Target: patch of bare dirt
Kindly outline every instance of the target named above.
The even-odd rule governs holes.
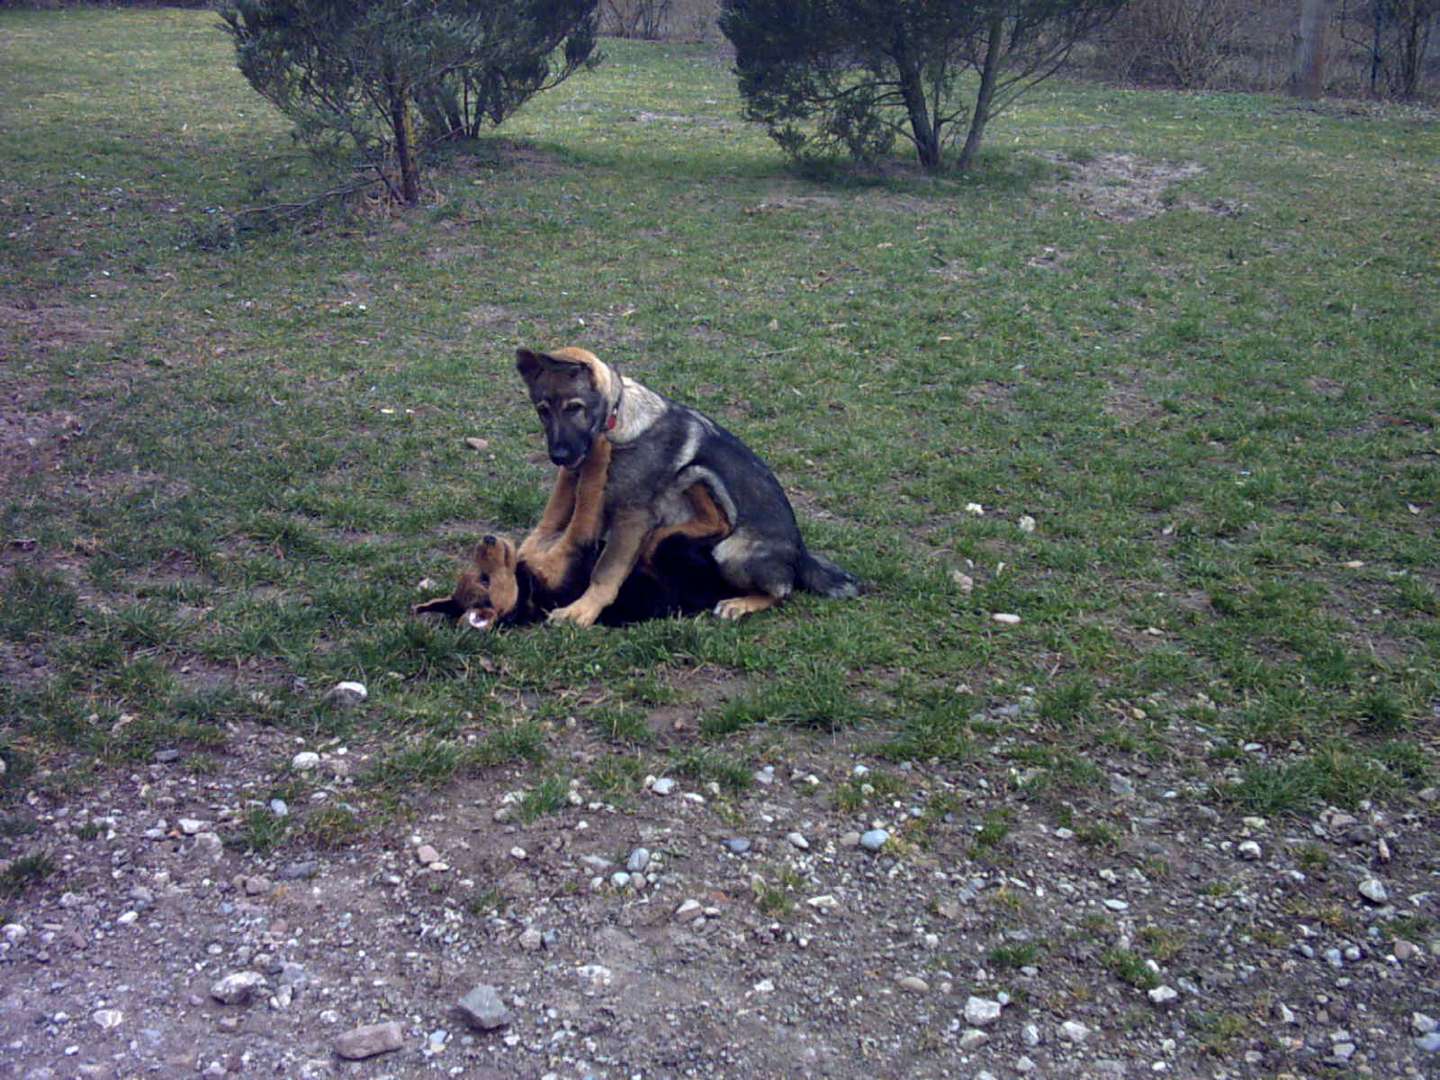
[[[1151,390],[1148,379],[1143,372],[1131,369],[1118,369],[1113,373],[1103,394],[1102,409],[1106,414],[1131,424],[1145,423],[1154,420],[1163,415],[1163,411]]]
[[[1033,268],[1056,271],[1065,269],[1065,264],[1073,257],[1072,253],[1066,252],[1050,246],[1045,246],[1040,253],[1026,260],[1026,265]]]
[[[70,412],[38,410],[29,404],[30,396],[21,390],[13,390],[5,400],[0,400],[0,491],[24,477],[55,468],[62,448],[73,439],[84,433],[84,426],[79,418]]]
[[[0,299],[0,363],[16,359],[24,352],[33,355],[103,341],[113,336],[114,328],[99,312],[81,309],[69,304],[28,299],[12,300]]]
[[[967,403],[973,406],[1002,411],[1008,409],[1014,401],[1015,388],[1009,385],[992,381],[984,381],[973,386],[966,392]]]
[[[491,304],[483,304],[467,309],[462,317],[468,325],[476,329],[491,329],[509,332],[514,329],[519,320],[519,314],[513,309],[503,305]]]
[[[685,775],[616,795],[595,790],[590,770],[614,750],[575,729],[551,731],[549,766],[494,766],[410,799],[404,819],[361,819],[362,833],[340,848],[315,847],[294,836],[270,854],[251,849],[256,822],[276,817],[276,776],[286,776],[286,821],[338,820],[371,789],[364,773],[402,747],[404,733],[365,743],[308,742],[249,720],[231,726],[225,748],[168,747],[92,792],[64,782],[59,760],[12,788],[0,858],[47,851],[56,870],[5,908],[0,946],[0,1035],[11,1076],[180,1075],[562,1077],[946,1077],[983,1075],[1077,1077],[1330,1075],[1360,1056],[1373,1076],[1420,1075],[1415,1013],[1434,1015],[1435,930],[1428,915],[1436,820],[1434,803],[1350,813],[1320,808],[1292,822],[1218,813],[1202,793],[1248,763],[1194,777],[1184,761],[1111,751],[1096,785],[1026,795],[1033,768],[1008,756],[1045,738],[1032,698],[992,704],[986,723],[1017,729],[967,765],[876,766],[842,741],[767,733],[750,788],[736,794]],[[393,1048],[359,1065],[336,1056],[337,1036],[362,1024],[394,1021]],[[494,987],[502,1013],[491,1030],[471,1029],[455,1003],[479,983]],[[562,806],[527,821],[523,801],[549,771],[575,779]],[[222,1003],[221,980],[240,974],[255,984],[250,994]],[[1206,741],[1206,728],[1176,722],[1175,739]],[[313,769],[291,771],[298,750],[316,752]],[[879,828],[878,851],[860,845],[862,831]],[[1256,764],[1283,751],[1246,748]]]
[[[1168,192],[1174,185],[1202,174],[1204,170],[1198,163],[1151,162],[1130,154],[1102,154],[1079,164],[1058,154],[1045,154],[1047,159],[1065,167],[1070,175],[1058,183],[1053,190],[1078,202],[1096,217],[1124,223],[1157,216],[1174,206]]]

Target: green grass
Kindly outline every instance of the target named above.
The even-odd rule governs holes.
[[[546,815],[557,813],[568,805],[569,786],[565,777],[557,775],[552,775],[543,779],[534,787],[526,791],[517,805],[516,816],[522,824],[529,824]]]
[[[782,741],[857,737],[884,759],[991,765],[1027,774],[1023,790],[1103,791],[1106,771],[1087,756],[1135,754],[1190,770],[1234,769],[1209,797],[1248,814],[1406,797],[1434,777],[1433,707],[1440,694],[1436,301],[1433,172],[1440,132],[1411,111],[1303,112],[1282,99],[1240,94],[1168,95],[1053,81],[998,120],[975,173],[926,178],[898,159],[881,177],[798,178],[762,133],[743,125],[727,61],[699,47],[606,42],[607,62],[530,103],[498,136],[433,159],[424,207],[396,215],[358,202],[276,227],[235,229],[234,210],[315,192],[326,182],[238,74],[212,15],[188,10],[0,11],[0,400],[21,402],[58,467],[18,470],[0,491],[0,539],[31,541],[0,558],[0,671],[30,673],[0,684],[8,745],[119,766],[176,743],[223,763],[225,724],[250,722],[389,747],[359,791],[392,796],[504,764],[541,762],[573,712],[583,737],[620,748],[650,747],[652,710],[695,702],[705,746],[675,752],[676,772],[736,792],[749,784],[757,728]],[[764,455],[793,496],[809,540],[867,581],[854,603],[802,598],[738,626],[697,618],[587,634],[546,628],[487,636],[411,621],[418,580],[447,578],[474,534],[525,529],[542,507],[547,471],[511,359],[515,346],[575,342],[714,416]],[[1097,216],[1055,184],[1118,154],[1203,168],[1165,194],[1166,212],[1129,221]],[[634,793],[635,772],[608,759],[586,775],[603,798]],[[337,679],[366,681],[371,699],[348,713],[319,700]],[[344,843],[355,823],[334,809],[301,836]],[[1266,765],[1224,755],[1253,740],[1271,751]],[[602,687],[603,705],[570,707],[576,688]]]
[[[1101,965],[1119,980],[1137,989],[1148,991],[1158,986],[1160,982],[1159,978],[1147,965],[1144,958],[1134,951],[1120,948],[1111,948],[1101,954],[1100,959]]]
[[[18,857],[10,862],[0,874],[0,899],[13,899],[24,893],[27,889],[53,875],[58,868],[54,859],[46,852],[38,852]]]

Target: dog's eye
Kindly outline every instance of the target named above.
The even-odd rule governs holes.
[[[578,402],[570,402],[565,407],[566,414],[573,416],[578,415],[584,412],[584,406]]]
[[[550,408],[545,403],[541,403],[536,406],[537,413],[542,417],[548,414]]]
[[[488,587],[490,583],[490,576],[487,574],[481,574],[479,579],[480,583],[483,587]]]

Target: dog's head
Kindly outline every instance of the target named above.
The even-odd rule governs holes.
[[[589,454],[595,442],[612,424],[618,402],[620,381],[614,370],[586,350],[568,347],[547,353],[522,348],[517,351],[517,370],[524,380],[544,429],[549,457],[555,465],[571,469],[578,468]]]
[[[519,586],[515,545],[508,539],[487,534],[472,552],[470,563],[462,573],[451,595],[417,605],[414,609],[415,614],[438,614],[457,620],[471,629],[490,630],[515,610],[519,602]]]

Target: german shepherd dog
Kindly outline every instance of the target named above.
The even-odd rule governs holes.
[[[729,528],[708,553],[729,593],[712,609],[720,618],[735,619],[775,606],[797,587],[834,598],[857,595],[856,580],[836,565],[807,551],[788,500],[770,469],[736,437],[698,411],[672,401],[619,373],[585,349],[569,347],[549,352],[517,350],[517,369],[525,382],[544,429],[549,457],[563,472],[580,469],[597,453],[610,455],[601,516],[606,539],[579,598],[550,612],[549,619],[591,626],[613,605],[642,555],[655,550],[654,537],[685,533],[687,524],[707,517],[696,505],[697,486],[710,496]]]
[[[477,630],[535,622],[583,595],[600,551],[604,490],[611,458],[611,446],[602,439],[576,470],[562,467],[540,522],[517,548],[510,540],[487,534],[474,549],[452,594],[416,605],[413,613],[445,615]],[[656,529],[649,537],[639,563],[599,621],[616,627],[649,618],[706,611],[729,593],[712,556],[714,545],[732,530],[705,484],[694,484],[685,494],[693,513],[684,521]]]

